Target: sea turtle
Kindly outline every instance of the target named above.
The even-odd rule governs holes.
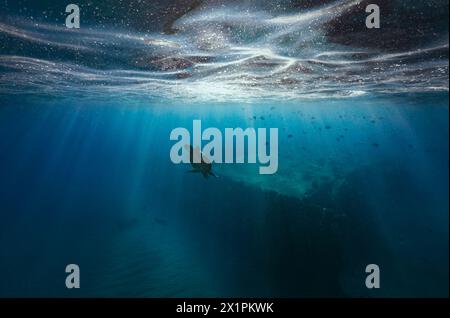
[[[192,166],[193,169],[188,172],[195,173],[202,173],[203,177],[207,179],[210,175],[216,177],[218,177],[212,171],[212,165],[211,160],[210,160],[200,151],[199,147],[193,148],[193,146],[191,145],[184,145],[185,149],[190,151],[190,162]]]

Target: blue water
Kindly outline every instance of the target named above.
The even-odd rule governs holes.
[[[137,102],[128,104],[108,101],[55,100],[51,101],[4,99],[0,111],[0,197],[2,216],[0,240],[2,284],[0,290],[1,296],[300,296],[305,297],[316,296],[448,296],[448,96],[444,95],[303,102],[279,104],[273,110],[271,104],[236,104],[178,105]],[[280,175],[288,174],[291,185],[303,181],[292,172],[305,162],[315,160],[320,167],[329,159],[335,170],[333,177],[343,179],[337,186],[331,176],[327,179],[311,177],[317,183],[308,195],[286,195],[284,191],[290,184],[276,183],[277,175],[263,177],[276,184],[270,191],[253,183],[235,179],[228,171],[235,168],[217,166],[218,179],[206,179],[186,172],[190,167],[173,165],[169,158],[171,129],[181,126],[189,127],[193,119],[201,119],[203,125],[222,127],[252,126],[249,114],[266,117],[264,125],[280,128]],[[382,272],[382,289],[373,291],[364,288],[365,265],[378,263]],[[64,267],[70,263],[79,264],[82,274],[82,289],[75,291],[66,289]]]
[[[0,0],[0,297],[448,297],[449,188],[448,1],[378,0],[382,12],[381,29],[366,29],[365,1],[351,0],[245,0],[140,0],[80,1],[81,29],[65,28],[65,13],[60,1]],[[201,119],[203,128],[279,128],[279,168],[275,175],[259,175],[258,165],[214,164],[216,178],[204,179],[201,175],[189,173],[190,165],[174,165],[170,159],[170,132],[177,127],[191,128],[193,120]],[[65,266],[72,263],[80,265],[81,289],[66,289]],[[366,265],[378,264],[381,272],[381,289],[366,289]]]

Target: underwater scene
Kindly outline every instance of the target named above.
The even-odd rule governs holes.
[[[350,298],[449,297],[449,154],[448,1],[384,0],[117,0],[103,1],[82,0],[64,3],[60,1],[0,0],[0,298],[30,297],[195,297]],[[217,147],[210,153],[204,147],[209,142],[202,137],[200,163],[192,162],[197,150],[195,124],[201,122],[202,131],[216,132]],[[240,150],[237,140],[228,143],[226,130],[232,128],[255,132],[253,147],[250,134]],[[367,7],[375,3],[380,9],[380,25],[369,28]],[[69,288],[67,265],[74,263],[79,275],[78,287]],[[191,133],[187,142],[172,137],[180,127]],[[190,162],[175,162],[172,156],[184,153]],[[230,162],[220,162],[235,145]],[[274,167],[268,174],[260,172],[270,164]],[[243,163],[236,158],[245,151]],[[179,140],[180,152],[173,150]]]

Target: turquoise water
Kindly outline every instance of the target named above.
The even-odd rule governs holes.
[[[448,297],[449,152],[448,1],[380,0],[381,29],[366,28],[366,0],[80,0],[80,29],[67,28],[65,6],[60,1],[0,0],[0,297],[406,297]],[[200,174],[188,173],[191,165],[174,165],[170,159],[170,132],[177,127],[191,128],[194,120],[201,120],[203,128],[277,128],[279,132],[279,166],[276,175],[260,175],[256,164],[213,164],[217,178],[204,179]],[[67,263],[80,265],[82,288],[69,290],[65,285]],[[378,264],[381,272],[381,289],[366,289],[366,265]]]
[[[218,104],[175,104],[144,101],[3,98],[0,110],[0,200],[2,208],[0,240],[2,284],[0,296],[127,296],[157,297],[268,296],[273,297],[354,296],[375,297],[448,296],[448,94],[433,95],[361,98],[280,103]],[[178,127],[191,127],[193,119],[201,119],[204,127],[279,127],[279,169],[276,175],[259,176],[254,165],[217,165],[213,167],[220,178],[204,180],[201,176],[187,173],[189,166],[172,164],[169,157],[171,129]],[[382,288],[376,291],[365,289],[365,265],[377,263],[381,268]],[[81,270],[81,290],[66,290],[64,266],[77,263]]]

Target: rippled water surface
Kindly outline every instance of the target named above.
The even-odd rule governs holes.
[[[384,14],[382,33],[377,29],[368,30],[364,24],[355,21],[365,21],[365,1],[350,0],[346,1],[187,1],[114,1],[111,6],[96,4],[86,1],[80,3],[87,17],[81,29],[66,29],[56,6],[50,6],[50,11],[41,6],[3,1],[3,8],[17,8],[19,14],[6,16],[0,23],[1,48],[0,65],[5,83],[1,90],[8,93],[39,92],[49,94],[83,93],[96,94],[126,94],[201,100],[234,100],[269,97],[278,98],[359,96],[370,92],[391,93],[448,91],[448,3],[444,1],[431,1],[426,4],[411,3],[407,1],[383,1]]]

